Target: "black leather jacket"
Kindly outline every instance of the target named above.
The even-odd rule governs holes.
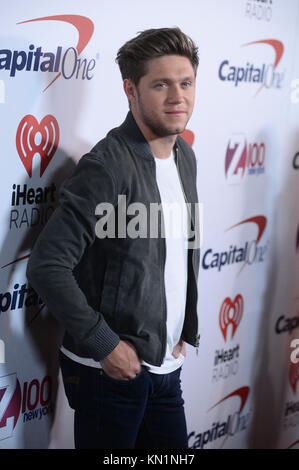
[[[114,205],[117,235],[118,195],[125,195],[127,206],[133,202],[142,202],[148,209],[150,203],[161,203],[155,176],[155,160],[149,146],[130,112],[120,127],[113,129],[87,154],[83,156],[72,174],[63,184],[60,193],[60,203],[37,240],[28,262],[27,275],[30,283],[65,329],[63,344],[66,348],[81,357],[90,357],[97,361],[102,360],[116,347],[120,339],[132,342],[138,351],[140,358],[153,365],[160,366],[164,358],[166,347],[166,302],[164,280],[165,240],[162,236],[140,238],[120,237],[99,239],[94,232],[99,217],[94,210],[99,203],[106,202]],[[197,290],[197,279],[199,264],[199,249],[189,248],[188,253],[188,276],[186,310],[182,334],[182,339],[193,346],[198,347]],[[195,156],[190,146],[178,135],[175,146],[176,160],[186,200],[191,203],[197,203]],[[193,223],[195,211],[191,211]],[[127,214],[127,222],[133,217]]]

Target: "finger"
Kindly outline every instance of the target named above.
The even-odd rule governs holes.
[[[180,347],[179,349],[176,345],[175,348],[174,348],[172,353],[173,357],[178,358],[180,353]]]

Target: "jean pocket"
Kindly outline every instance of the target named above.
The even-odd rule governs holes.
[[[63,376],[64,389],[69,405],[72,409],[76,409],[78,400],[77,401],[80,378],[79,376]]]
[[[66,356],[59,350],[59,360],[60,366],[63,382],[65,393],[70,407],[74,409],[76,407],[78,391],[80,379],[79,369],[78,368],[79,364],[77,364]]]

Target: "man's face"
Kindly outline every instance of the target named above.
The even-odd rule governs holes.
[[[185,128],[193,110],[195,94],[195,75],[194,70],[189,59],[185,57],[177,55],[168,55],[150,60],[147,64],[147,73],[140,80],[136,88],[135,98],[131,104],[133,113],[137,119],[143,123],[153,136],[164,137],[181,133]]]

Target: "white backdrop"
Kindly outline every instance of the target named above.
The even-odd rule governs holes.
[[[178,26],[199,45],[200,61],[198,72],[196,107],[187,127],[195,139],[192,144],[198,160],[198,193],[203,206],[203,241],[199,282],[199,321],[201,340],[198,357],[189,346],[182,375],[190,448],[299,448],[299,364],[290,362],[291,340],[299,337],[299,209],[299,83],[299,0],[215,0],[208,2],[201,0],[171,0],[146,2],[113,0],[108,2],[53,0],[50,5],[29,0],[2,6],[0,44],[1,183],[0,338],[0,406],[0,448],[73,448],[72,426],[73,414],[64,397],[57,362],[57,348],[61,340],[61,331],[37,295],[29,288],[25,273],[28,257],[37,236],[56,206],[59,186],[80,158],[113,127],[118,126],[127,114],[127,103],[115,57],[120,45],[146,28]]]

